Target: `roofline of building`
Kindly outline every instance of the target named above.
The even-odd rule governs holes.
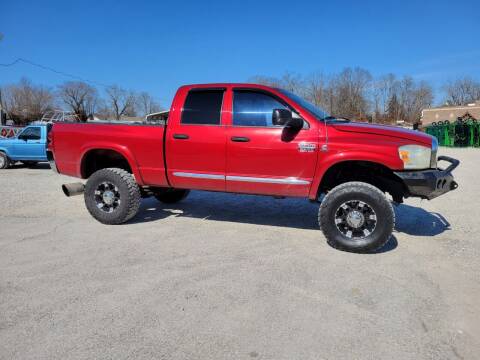
[[[470,106],[466,105],[464,106],[446,107],[441,107],[433,108],[423,109],[423,111],[430,111],[447,110],[459,110],[476,109],[480,109],[480,105]]]

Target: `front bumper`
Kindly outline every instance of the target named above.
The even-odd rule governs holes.
[[[47,157],[47,159],[49,163],[51,168],[54,172],[59,173],[55,162],[53,152],[49,150],[46,151]]]
[[[402,179],[408,192],[405,196],[410,197],[418,197],[430,200],[457,188],[458,184],[454,180],[454,176],[450,173],[459,165],[460,161],[447,156],[439,156],[438,161],[448,161],[451,165],[445,169],[433,169],[418,171],[407,171],[395,172],[396,175]]]

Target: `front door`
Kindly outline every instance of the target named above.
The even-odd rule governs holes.
[[[170,119],[167,128],[167,174],[171,186],[179,188],[189,188],[220,191],[225,191],[225,175],[226,131],[222,119],[222,106],[225,89],[196,88],[189,91],[185,96],[182,108],[181,114],[178,118]]]
[[[234,192],[291,196],[307,196],[312,182],[317,159],[318,143],[318,134],[316,128],[311,128],[305,121],[303,129],[295,133],[286,128],[272,125],[272,113],[274,109],[291,109],[281,100],[273,95],[262,91],[233,89],[233,100],[232,123],[227,132],[227,151],[226,184],[227,191]]]
[[[45,157],[45,142],[41,140],[41,131],[42,131],[41,127],[28,127],[18,135],[17,139],[15,140],[14,149],[15,158],[26,160],[43,160]]]

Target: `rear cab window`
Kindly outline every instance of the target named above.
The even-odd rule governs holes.
[[[181,124],[200,125],[221,125],[221,111],[225,89],[194,89],[189,91],[182,110]]]

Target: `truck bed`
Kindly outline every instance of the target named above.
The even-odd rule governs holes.
[[[159,186],[168,185],[165,173],[164,158],[164,143],[165,127],[160,125],[119,124],[115,123],[55,123],[51,145],[55,150],[55,163],[60,173],[76,177],[85,178],[85,174],[82,170],[82,161],[88,153],[94,149],[101,149],[107,151],[114,151],[122,155],[128,162],[135,176],[137,182],[141,185],[154,185]]]

